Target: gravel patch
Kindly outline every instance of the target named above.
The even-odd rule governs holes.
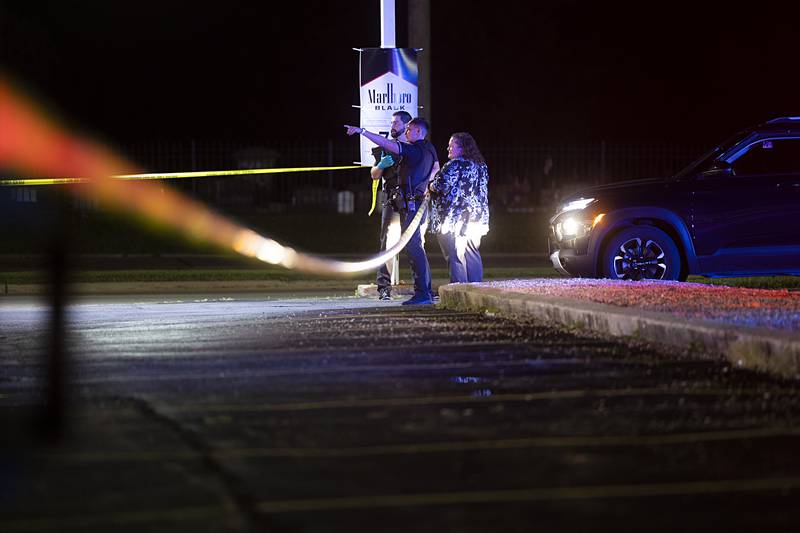
[[[479,285],[529,294],[596,302],[620,307],[637,308],[668,313],[684,318],[709,320],[735,325],[795,331],[800,329],[800,293],[784,289],[778,290],[755,289],[670,281],[635,281],[584,279],[528,279],[487,282]]]

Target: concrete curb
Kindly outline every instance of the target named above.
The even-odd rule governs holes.
[[[101,282],[75,283],[67,285],[70,295],[115,295],[184,293],[267,292],[287,292],[338,291],[352,293],[360,297],[377,298],[377,286],[373,284],[359,284],[357,280],[348,279],[330,280],[285,281],[271,280],[193,281],[179,281]],[[9,296],[44,295],[50,289],[46,284],[12,284],[0,282],[0,297]],[[404,283],[392,287],[392,294],[396,296],[410,296],[414,293],[412,284]],[[433,279],[433,288],[448,283],[448,279]]]
[[[663,313],[584,301],[543,296],[469,284],[451,284],[439,287],[440,305],[453,309],[492,310],[509,317],[522,316],[547,320],[567,326],[584,328],[615,336],[628,336],[690,349],[691,353],[704,358],[724,357],[735,366],[764,372],[790,379],[800,379],[800,333],[724,324],[710,321],[689,320]]]
[[[112,295],[204,292],[213,293],[236,292],[278,292],[331,290],[354,293],[356,284],[353,280],[286,281],[267,280],[263,281],[210,281],[114,282],[73,283],[68,285],[68,292],[73,295]],[[8,284],[0,287],[0,299],[3,295],[14,296],[46,294],[50,287],[45,284]]]

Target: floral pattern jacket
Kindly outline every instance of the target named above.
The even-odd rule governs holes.
[[[489,232],[488,186],[488,169],[485,163],[481,164],[459,157],[449,160],[435,176],[431,183],[431,221],[430,230],[435,233],[453,233],[457,235],[468,235],[478,237]]]

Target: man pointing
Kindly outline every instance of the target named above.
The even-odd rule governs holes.
[[[430,126],[425,119],[418,117],[411,120],[406,126],[407,143],[389,139],[360,127],[346,125],[347,135],[361,134],[387,152],[399,155],[402,159],[399,170],[399,187],[403,197],[400,212],[401,228],[404,233],[416,215],[424,198],[429,180],[439,169],[438,156],[434,147],[426,138]],[[406,246],[414,280],[414,296],[402,305],[433,304],[429,264],[423,245],[421,230],[417,228]]]

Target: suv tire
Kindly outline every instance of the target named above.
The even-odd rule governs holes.
[[[659,229],[651,226],[635,226],[627,228],[612,236],[608,241],[603,253],[602,262],[602,271],[605,278],[636,280],[648,279],[661,280],[680,280],[681,261],[678,248],[674,242],[666,233]]]

